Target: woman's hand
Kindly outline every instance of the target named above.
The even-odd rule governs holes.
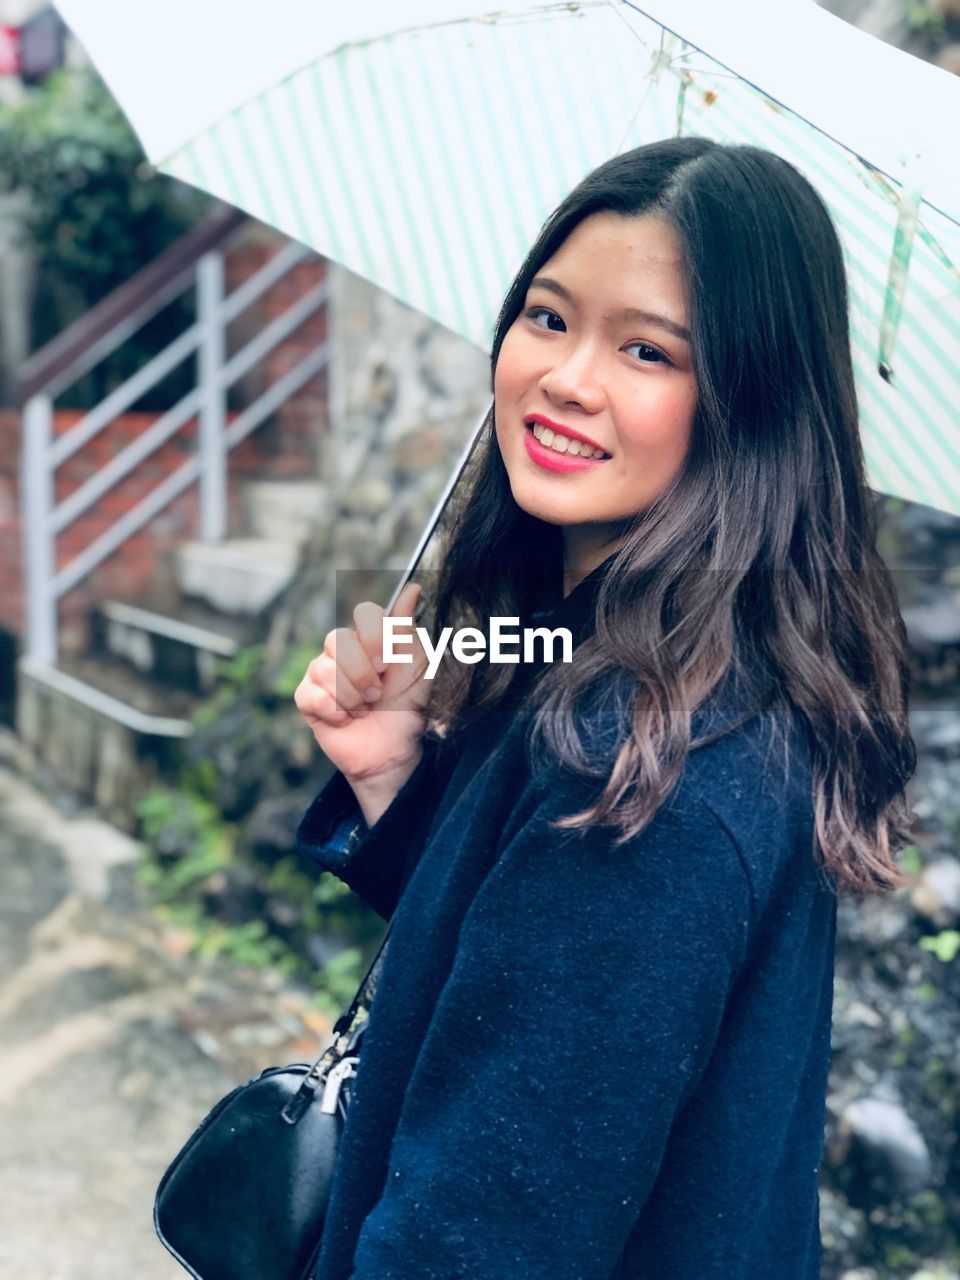
[[[382,663],[384,608],[370,601],[358,604],[354,610],[355,628],[339,627],[327,633],[321,654],[312,660],[293,698],[321,749],[347,779],[356,794],[382,810],[412,772],[422,755],[420,740],[426,722],[422,713],[431,689],[424,675],[429,660],[412,626],[394,627],[397,652],[412,655],[413,663]],[[413,616],[421,589],[418,583],[407,583],[397,600],[393,616]]]

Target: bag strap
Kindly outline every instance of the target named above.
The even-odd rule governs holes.
[[[338,1037],[349,1031],[361,1002],[368,1009],[374,996],[382,967],[385,950],[392,923],[391,919],[377,952],[348,1009],[342,1013],[333,1025],[333,1035]]]
[[[295,1124],[313,1100],[317,1090],[325,1078],[324,1071],[325,1060],[331,1055],[327,1065],[331,1066],[345,1055],[353,1039],[351,1031],[356,1013],[362,1001],[367,1008],[376,988],[392,923],[391,919],[377,952],[348,1009],[343,1012],[333,1026],[334,1039],[321,1053],[311,1066],[296,1093],[291,1096],[283,1110],[282,1117],[288,1123]],[[363,998],[369,990],[370,1000]]]
[[[284,1120],[294,1124],[311,1101],[323,1076],[323,1062],[332,1053],[331,1064],[344,1056],[352,1040],[351,1029],[361,1001],[368,1009],[375,993],[392,924],[392,917],[377,952],[350,1005],[333,1024],[334,1039],[312,1064],[298,1091],[288,1102],[282,1113]],[[397,584],[385,609],[385,616],[391,616],[400,594],[413,575],[443,510],[447,500],[466,465],[473,447],[479,440],[493,401],[491,401],[478,423],[474,436],[464,451],[455,473],[450,479],[433,512],[429,527],[422,535],[407,567]],[[416,614],[418,620],[422,603]]]
[[[332,1030],[335,1037],[339,1037],[350,1031],[358,1008],[362,1003],[368,1010],[373,999],[383,964],[392,921],[392,916],[378,950],[350,1005],[335,1022]],[[438,740],[427,738],[426,742],[435,744]],[[431,750],[431,745],[423,747],[425,751]]]

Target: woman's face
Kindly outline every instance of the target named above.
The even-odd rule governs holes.
[[[686,301],[679,242],[670,224],[654,215],[626,216],[603,210],[584,219],[533,278],[522,309],[503,340],[494,377],[494,407],[497,439],[516,503],[529,514],[564,528],[568,564],[571,550],[586,569],[603,559],[628,520],[649,505],[677,475],[688,450],[697,395],[691,362]],[[559,435],[561,449],[573,438],[584,437],[605,452],[602,461],[551,448]],[[552,424],[544,442],[538,441],[530,425],[537,416]]]

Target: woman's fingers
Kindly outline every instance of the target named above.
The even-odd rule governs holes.
[[[371,662],[370,657],[357,632],[351,628],[341,627],[329,632],[324,643],[324,654],[333,660],[336,670],[336,686],[332,691],[340,703],[353,711],[360,702],[376,702],[381,692],[381,681]]]
[[[324,652],[311,662],[307,670],[306,679],[319,688],[326,691],[338,706],[353,715],[361,713],[367,709],[369,705],[358,688],[352,682],[344,671],[337,653],[348,647],[347,642],[343,639],[334,639],[335,633],[331,631],[326,638]]]
[[[383,626],[384,608],[374,602],[368,601],[359,604],[355,607],[353,615],[359,641],[369,661],[374,677],[374,683],[379,684],[378,674],[384,670],[383,655]]]
[[[352,719],[349,712],[337,702],[336,698],[311,673],[317,660],[314,660],[294,693],[294,701],[299,711],[311,725],[319,721],[336,725],[340,725]]]
[[[297,707],[311,724],[322,722],[338,726],[367,714],[384,693],[386,664],[383,660],[383,629],[384,609],[373,602],[363,602],[354,609],[355,628],[339,627],[329,632],[325,638],[322,653],[312,660],[293,698]],[[407,624],[395,629],[394,635],[399,653],[412,653],[414,663],[426,658],[412,625]],[[398,597],[392,617],[412,617],[421,591],[419,584],[407,583]],[[406,664],[401,670],[408,671]]]
[[[403,616],[414,617],[421,590],[420,584],[413,582],[408,582],[400,592],[392,616]]]
[[[384,660],[384,621],[386,614],[382,607],[372,602],[364,602],[356,606],[354,613],[357,634],[368,657],[374,673],[383,673],[387,666]],[[421,592],[420,584],[407,583],[399,595],[390,618],[414,617],[414,611]],[[395,651],[404,654],[413,653],[415,661],[419,645],[414,626],[406,624],[391,628],[395,643]],[[360,687],[352,671],[351,680]]]
[[[408,582],[400,593],[391,614],[392,618],[410,617],[412,622],[392,627],[395,653],[410,657],[415,665],[422,663],[425,656],[422,646],[416,632],[416,609],[421,592],[420,584]],[[402,669],[409,675],[409,663],[405,663]]]
[[[369,702],[376,702],[382,692],[381,673],[386,669],[383,657],[383,621],[386,611],[374,602],[367,601],[356,605],[353,615],[355,628],[338,628],[329,634],[323,650],[333,657],[353,687]],[[398,597],[393,616],[412,616],[420,591],[419,584],[407,583]],[[408,637],[416,633],[411,627],[405,626],[394,631],[396,636]],[[350,691],[346,690],[347,700],[351,699]]]

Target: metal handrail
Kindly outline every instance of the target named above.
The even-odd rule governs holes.
[[[51,450],[51,462],[55,467],[67,460],[139,399],[194,351],[199,341],[200,324],[194,324],[139,370],[113,391],[93,410],[88,413],[65,435],[56,441]]]
[[[87,346],[65,334],[52,345],[55,357],[35,358],[21,384],[31,389],[23,409],[22,500],[27,606],[26,654],[35,661],[55,666],[58,655],[58,601],[188,486],[200,483],[200,540],[220,542],[226,534],[226,476],[228,452],[325,367],[329,345],[323,342],[278,379],[227,426],[226,391],[328,301],[329,286],[324,279],[274,319],[228,361],[225,354],[227,325],[303,260],[313,256],[307,248],[294,242],[281,249],[248,280],[227,296],[224,286],[224,226],[233,231],[244,218],[219,221],[220,239],[215,242],[210,222],[173,261],[175,283],[157,278],[156,262],[146,269],[164,306],[191,284],[197,289],[197,321],[59,438],[53,437],[53,401],[61,392],[100,359],[136,331],[131,314],[142,324],[156,312],[137,291],[127,294],[134,310],[123,312],[111,298],[99,305],[116,321],[111,331],[99,322],[87,330]],[[60,504],[54,501],[55,470],[193,352],[198,356],[198,384]],[[160,447],[194,416],[199,416],[198,451],[58,571],[55,566],[55,537]],[[198,244],[205,252],[192,256]]]
[[[17,378],[22,405],[35,393],[45,391],[55,398],[119,346],[189,286],[196,264],[204,254],[225,242],[249,218],[238,209],[223,204],[145,267],[90,309],[22,364]]]

